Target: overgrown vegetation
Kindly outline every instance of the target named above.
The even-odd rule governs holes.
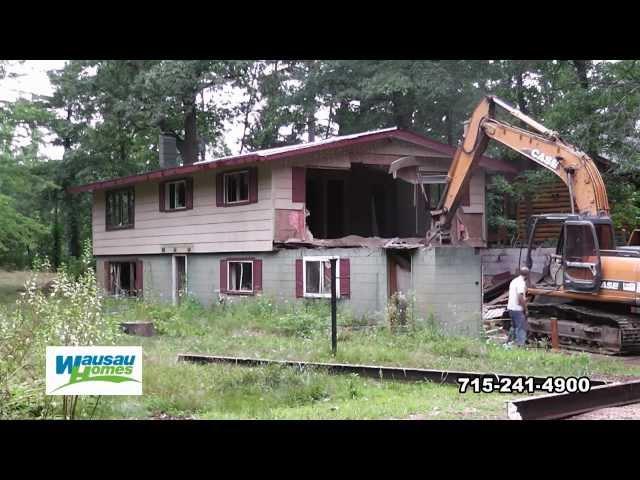
[[[581,354],[568,355],[536,349],[508,350],[485,339],[444,335],[433,317],[408,321],[404,325],[370,324],[366,319],[355,317],[345,308],[339,310],[338,354],[333,358],[330,345],[330,309],[327,301],[286,302],[264,297],[204,306],[187,297],[177,306],[135,299],[100,298],[92,268],[88,266],[77,277],[61,270],[48,293],[36,288],[38,274],[29,280],[15,305],[3,305],[0,310],[0,416],[7,418],[403,418],[504,418],[504,394],[459,394],[455,386],[380,381],[352,376],[329,375],[321,371],[274,367],[249,368],[226,365],[196,365],[176,362],[176,354],[188,352],[281,359],[371,364],[542,375],[639,375],[640,368],[617,360]],[[143,396],[94,398],[88,397],[62,399],[44,396],[44,350],[47,345],[111,344],[142,345],[144,354]],[[153,320],[160,334],[146,339],[118,334],[119,322]],[[407,318],[413,318],[411,307]]]
[[[531,60],[460,61],[398,60],[72,60],[59,70],[49,72],[53,95],[0,103],[0,266],[21,269],[27,267],[34,253],[48,256],[55,268],[80,257],[82,242],[91,235],[90,196],[69,194],[68,186],[158,169],[158,133],[176,136],[182,159],[188,160],[292,144],[304,141],[392,126],[414,130],[454,146],[462,134],[462,125],[482,95],[495,94],[531,115],[592,156],[601,155],[612,161],[604,175],[609,191],[615,227],[629,231],[638,225],[640,202],[638,195],[640,152],[637,140],[640,115],[640,64],[635,60],[614,61],[574,60],[535,61]],[[514,229],[497,204],[508,184],[502,183],[489,190],[489,227]],[[62,161],[49,161],[38,148],[48,142],[65,148]],[[239,126],[243,134],[235,145],[223,136],[225,122]],[[5,75],[16,75],[16,62],[0,62],[0,83]],[[487,153],[507,159],[510,152],[493,143]],[[227,92],[233,92],[238,101],[230,101]]]
[[[116,343],[120,334],[118,325],[113,317],[104,314],[100,295],[93,270],[89,263],[89,256],[85,254],[83,272],[75,276],[63,266],[52,281],[50,289],[44,290],[39,285],[38,273],[33,274],[25,283],[24,288],[13,306],[0,305],[0,417],[23,416],[41,418],[72,418],[76,417],[79,397],[75,396],[50,397],[44,395],[44,373],[45,351],[47,346],[108,345]],[[47,266],[46,260],[42,266]]]

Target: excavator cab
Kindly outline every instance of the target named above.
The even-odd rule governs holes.
[[[542,285],[556,289],[562,288],[566,291],[580,293],[590,293],[599,291],[602,278],[601,245],[608,250],[615,250],[615,242],[611,221],[607,218],[597,218],[581,217],[573,214],[561,215],[536,215],[531,218],[526,264],[533,272],[533,258],[532,254],[540,245],[536,240],[540,237],[539,232],[547,233],[560,227],[555,254],[548,255],[542,268],[543,272]]]

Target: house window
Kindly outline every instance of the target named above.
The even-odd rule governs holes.
[[[106,227],[108,230],[117,229],[134,228],[134,210],[135,206],[134,197],[134,188],[124,189],[106,192]]]
[[[305,297],[320,298],[331,297],[331,268],[330,259],[334,258],[338,259],[338,257],[303,257],[303,291]],[[336,283],[339,276],[340,262],[336,261]],[[340,298],[340,289],[337,285],[336,292],[336,296]]]
[[[254,291],[253,278],[253,261],[227,261],[228,275],[227,277],[228,281],[228,292],[241,292],[251,293]]]
[[[239,171],[241,172],[225,173],[224,176],[224,200],[225,204],[231,204],[249,201],[249,171]]]
[[[137,296],[140,292],[140,279],[138,278],[142,273],[140,268],[136,268],[136,262],[109,262],[106,264],[107,272],[107,282],[106,287],[108,292],[116,297],[125,296]]]
[[[186,199],[187,195],[187,184],[186,180],[180,180],[176,181],[168,182],[165,185],[166,210],[173,210],[186,209],[187,207]]]

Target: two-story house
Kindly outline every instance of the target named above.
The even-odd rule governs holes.
[[[444,185],[436,183],[420,187],[389,174],[391,163],[410,156],[430,173],[446,174],[455,149],[415,133],[391,128],[176,166],[173,147],[160,139],[161,170],[73,187],[72,192],[93,191],[93,246],[99,280],[108,294],[143,295],[176,302],[185,291],[207,305],[222,296],[270,295],[279,299],[318,298],[330,296],[329,257],[338,257],[339,299],[360,316],[384,311],[389,296],[398,290],[414,294],[418,313],[425,318],[431,313],[451,323],[472,321],[472,329],[480,328],[481,268],[477,249],[486,245],[485,198],[485,171],[513,171],[513,167],[499,160],[483,157],[472,177],[456,218],[461,241],[451,246],[425,247],[423,240],[430,225],[429,210],[437,206]]]

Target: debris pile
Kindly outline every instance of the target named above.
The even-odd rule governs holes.
[[[508,271],[492,276],[485,275],[483,285],[483,324],[485,332],[490,338],[500,341],[506,341],[506,334],[510,323],[507,310],[509,284],[515,276]]]

